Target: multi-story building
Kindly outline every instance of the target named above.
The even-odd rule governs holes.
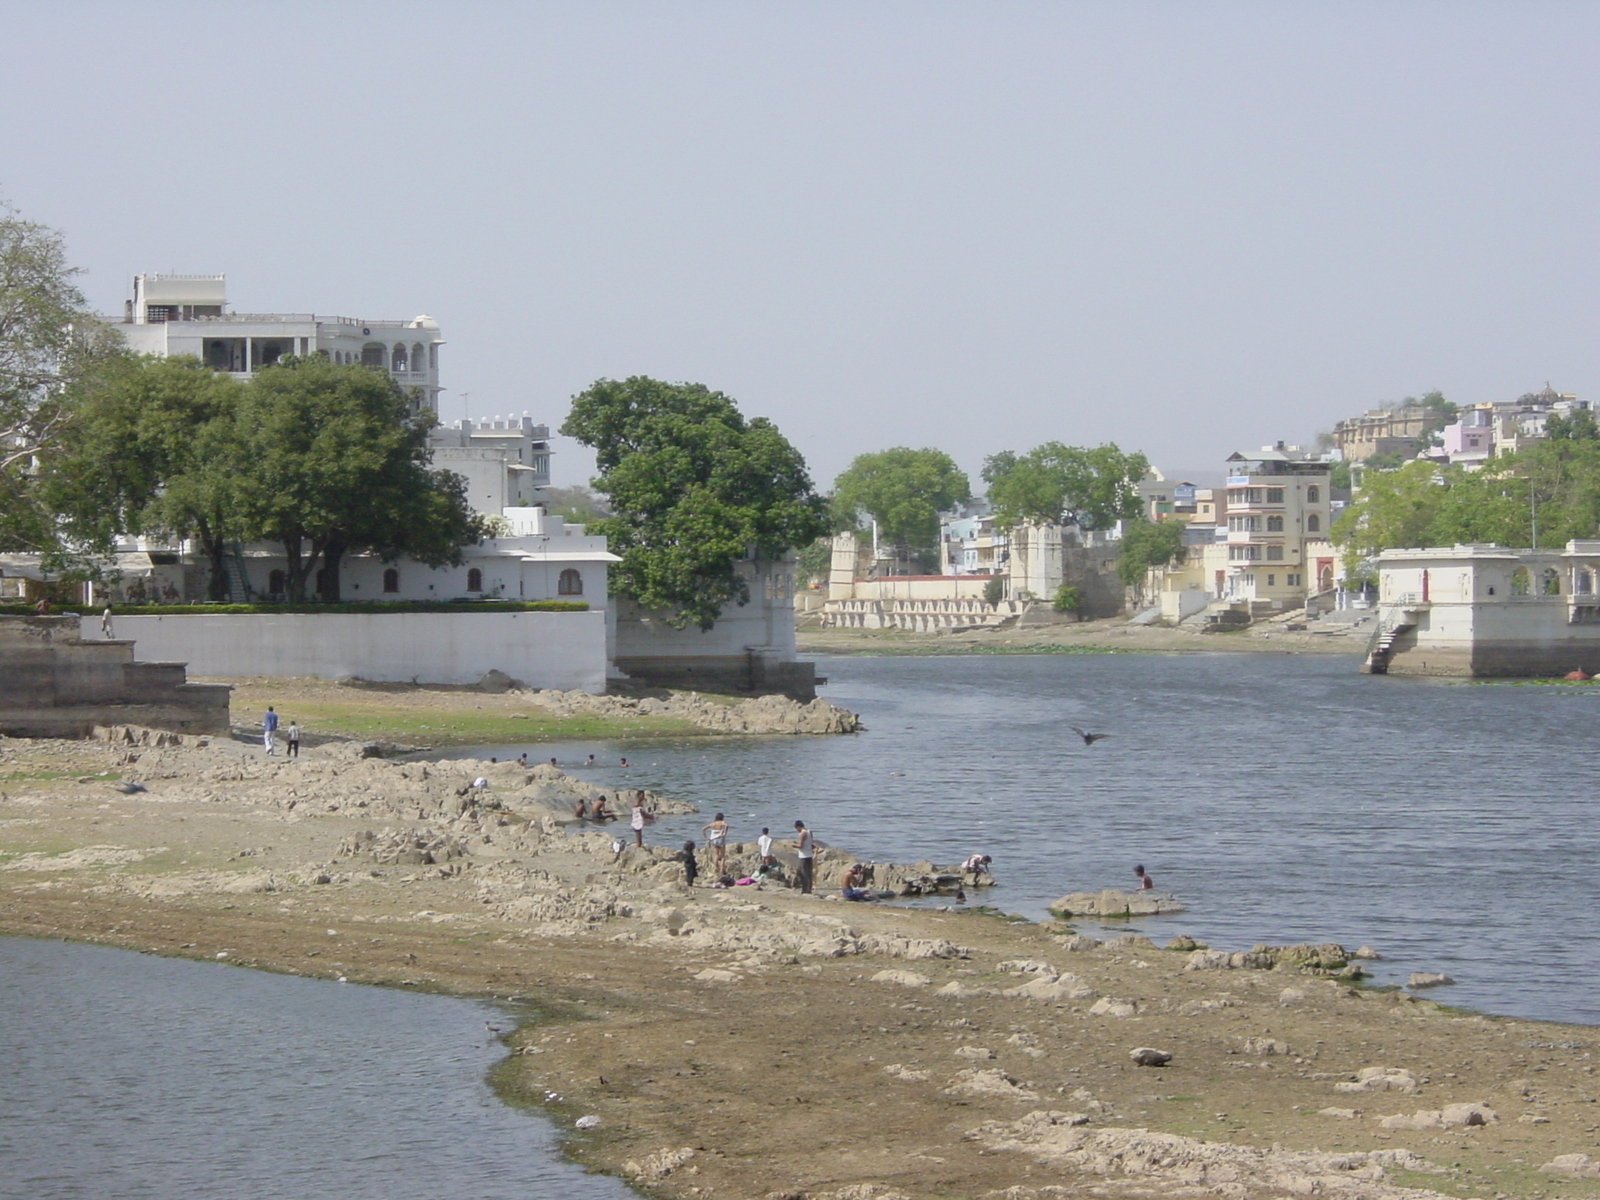
[[[1443,429],[1441,450],[1433,457],[1459,465],[1476,466],[1493,457],[1507,455],[1545,438],[1547,421],[1553,416],[1569,417],[1580,411],[1592,411],[1592,404],[1571,394],[1557,393],[1548,383],[1542,391],[1525,394],[1514,401],[1477,404],[1462,409],[1457,422]]]
[[[1319,585],[1320,563],[1310,554],[1310,543],[1325,543],[1330,519],[1329,463],[1279,444],[1259,451],[1234,453],[1227,461],[1229,472],[1225,490],[1226,540],[1205,548],[1206,569],[1210,572],[1215,596],[1220,599],[1275,602],[1287,608],[1303,602],[1307,594]]]
[[[501,513],[504,509],[528,507],[540,502],[551,481],[551,451],[548,426],[535,423],[526,412],[519,418],[513,416],[488,418],[475,422],[469,419],[432,430],[429,441],[434,467],[452,471],[466,478],[469,502],[475,511],[491,515]]]
[[[1346,460],[1355,461],[1374,455],[1400,454],[1409,457],[1421,449],[1424,430],[1435,413],[1425,406],[1408,404],[1391,410],[1379,409],[1369,410],[1359,417],[1342,420],[1335,425],[1333,435],[1335,445]]]
[[[193,356],[215,370],[243,378],[285,356],[323,354],[336,363],[361,363],[385,371],[411,398],[416,411],[437,416],[440,332],[437,322],[425,314],[408,321],[368,320],[311,313],[229,313],[224,275],[143,274],[134,277],[132,298],[125,302],[122,322],[111,322],[134,351],[166,357]]]

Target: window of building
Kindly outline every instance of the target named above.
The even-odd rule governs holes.
[[[1594,574],[1586,569],[1577,571],[1575,579],[1575,590],[1578,594],[1591,595],[1594,590]]]
[[[583,595],[583,584],[580,572],[575,569],[566,569],[561,572],[558,582],[558,595]]]
[[[369,343],[363,346],[361,353],[361,362],[363,366],[382,368],[385,364],[385,349],[380,343]]]
[[[1298,574],[1287,574],[1285,578],[1286,586],[1291,587],[1296,587],[1300,586],[1301,579]]]
[[[424,369],[425,358],[423,345],[419,343],[413,345],[411,354],[410,369],[414,372],[421,373]]]
[[[408,355],[405,345],[397,343],[393,348],[391,359],[391,370],[397,373],[404,373],[408,368]]]
[[[1313,513],[1308,515],[1307,520],[1307,528],[1308,532],[1320,532],[1320,514]]]
[[[1267,488],[1266,493],[1265,502],[1269,504],[1282,504],[1284,501],[1284,489],[1280,487],[1276,488]]]
[[[1271,574],[1269,573],[1266,578],[1267,587],[1276,587],[1276,578],[1275,574]]]
[[[1526,568],[1518,567],[1513,571],[1511,579],[1511,595],[1516,596],[1526,596],[1530,594],[1530,574]]]
[[[469,568],[467,576],[467,590],[471,592],[480,592],[483,590],[482,581],[482,571],[478,568]]]
[[[274,569],[269,574],[269,582],[268,591],[270,595],[280,596],[286,592],[286,575],[284,571]]]
[[[1547,567],[1542,574],[1542,593],[1546,595],[1561,595],[1560,578],[1558,571],[1553,567]]]
[[[1235,561],[1253,561],[1260,558],[1260,547],[1252,545],[1237,545],[1229,547],[1229,559]]]
[[[1266,528],[1267,532],[1282,532],[1284,528],[1284,518],[1281,516],[1269,516],[1266,520]]]
[[[1284,547],[1281,545],[1269,545],[1266,549],[1266,558],[1270,560],[1282,560],[1284,556]]]
[[[1320,488],[1316,485],[1307,486],[1306,499],[1308,503],[1320,503]]]
[[[399,571],[395,568],[386,568],[383,574],[383,593],[392,594],[398,593],[400,589],[399,578]]]

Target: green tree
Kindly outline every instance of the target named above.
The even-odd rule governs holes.
[[[884,451],[858,455],[834,483],[833,504],[842,513],[866,512],[877,524],[879,540],[894,547],[896,560],[938,561],[939,515],[970,498],[970,482],[950,456],[936,449],[896,447]]]
[[[1175,521],[1154,522],[1139,519],[1125,526],[1119,545],[1119,555],[1116,569],[1119,578],[1126,586],[1141,590],[1148,570],[1154,567],[1165,566],[1184,557],[1183,526]]]
[[[1136,486],[1150,468],[1143,453],[1123,454],[1114,442],[1091,448],[1069,446],[1051,441],[1020,456],[1008,451],[987,458],[982,472],[998,528],[1022,524],[1075,524],[1085,530],[1105,530],[1117,521],[1138,517],[1142,507]]]
[[[1000,575],[994,575],[986,582],[983,589],[982,596],[985,603],[992,607],[998,606],[1005,597],[1007,585],[1007,577]]]
[[[750,590],[737,565],[744,558],[774,559],[829,532],[826,502],[816,493],[799,452],[764,418],[745,419],[731,399],[700,384],[672,384],[637,375],[624,381],[601,380],[575,397],[561,432],[594,449],[599,473],[593,486],[607,497],[614,515],[593,525],[622,559],[610,575],[615,590],[646,607],[663,610],[670,625],[711,629],[727,603],[747,604]]]
[[[1352,577],[1360,575],[1364,561],[1387,548],[1430,546],[1434,523],[1446,495],[1445,475],[1453,479],[1457,473],[1422,459],[1388,471],[1367,471],[1362,475],[1360,491],[1342,512],[1330,531],[1331,539],[1344,548],[1346,572]]]
[[[799,549],[796,554],[797,572],[797,582],[804,586],[814,582],[826,583],[830,574],[832,562],[832,537],[822,536]]]
[[[116,536],[133,534],[197,540],[210,565],[209,595],[216,601],[225,598],[224,558],[228,542],[240,537],[236,484],[245,465],[240,461],[236,417],[244,385],[227,375],[212,372],[194,358],[128,358],[101,373],[70,406],[70,418],[55,452],[47,457],[43,488],[71,543],[88,553],[108,553]]]
[[[1052,604],[1053,610],[1059,613],[1077,613],[1082,606],[1083,599],[1081,589],[1073,585],[1063,583],[1058,588]]]
[[[486,524],[469,510],[464,479],[452,473],[430,471],[427,434],[431,421],[413,416],[411,402],[386,375],[359,365],[338,365],[319,357],[285,359],[258,372],[245,388],[238,407],[240,518],[247,537],[282,543],[286,557],[286,589],[290,600],[305,600],[308,582],[321,565],[318,598],[332,604],[340,599],[340,565],[346,553],[372,552],[388,562],[405,555],[433,567],[460,564],[462,546],[482,539]]]
[[[73,280],[79,271],[68,264],[61,234],[0,204],[0,549],[27,551],[58,557],[62,548],[58,524],[40,492],[41,461],[54,451],[69,422],[75,391],[122,354],[119,336],[95,318]]]
[[[1600,440],[1600,427],[1591,411],[1584,410],[1576,410],[1567,415],[1556,413],[1550,414],[1546,421],[1545,430],[1546,437],[1552,441],[1587,441]]]

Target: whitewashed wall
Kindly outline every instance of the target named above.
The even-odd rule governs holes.
[[[240,676],[358,678],[382,682],[473,684],[492,668],[534,687],[604,693],[607,673],[605,612],[254,614],[115,617],[115,637],[136,640],[135,660],[187,662],[190,676]],[[83,617],[82,637],[101,639],[98,616]]]

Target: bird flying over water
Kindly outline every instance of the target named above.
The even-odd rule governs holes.
[[[1111,736],[1111,734],[1087,732],[1075,726],[1068,726],[1072,731],[1076,733],[1082,738],[1085,745],[1090,746],[1096,741]]]

